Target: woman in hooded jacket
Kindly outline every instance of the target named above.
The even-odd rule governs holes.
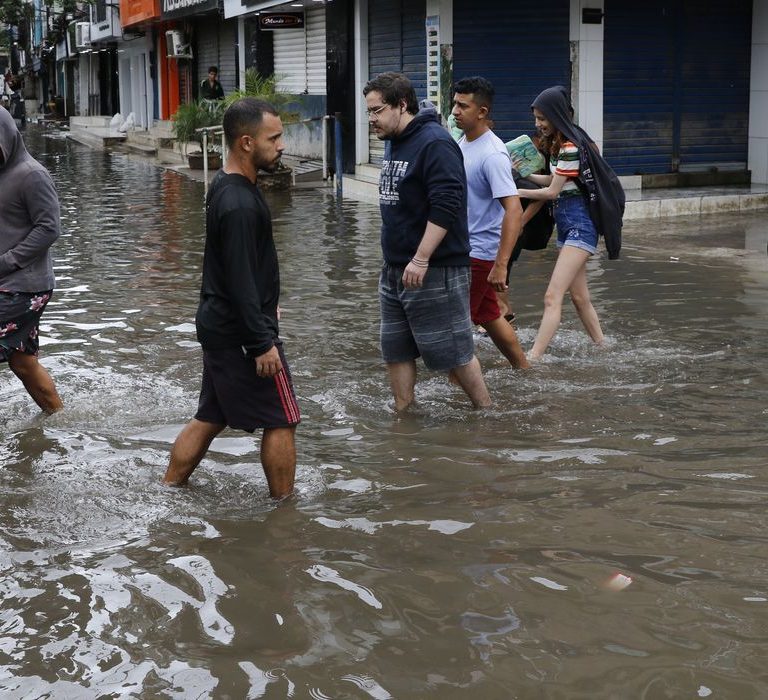
[[[549,154],[551,175],[531,175],[530,179],[540,185],[542,189],[519,189],[519,197],[534,200],[553,200],[553,212],[557,228],[559,254],[544,297],[544,312],[534,344],[528,355],[529,361],[536,361],[544,354],[560,323],[564,296],[567,291],[588,334],[596,344],[603,344],[604,338],[597,314],[591,302],[586,275],[586,262],[597,252],[598,233],[590,215],[586,199],[577,183],[580,172],[579,148],[593,148],[592,140],[585,131],[572,122],[573,110],[564,87],[556,86],[543,91],[531,104],[536,126],[542,138],[542,150]]]

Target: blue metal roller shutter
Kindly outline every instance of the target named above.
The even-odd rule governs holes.
[[[481,74],[494,84],[496,95],[493,111],[494,131],[505,141],[535,130],[530,104],[543,89],[555,85],[563,85],[570,89],[569,2],[565,0],[540,0],[535,3],[513,3],[506,0],[479,2],[475,0],[454,0],[454,79]]]
[[[683,22],[683,58],[681,67],[680,136],[680,170],[704,170],[712,167],[746,170],[748,147],[749,92],[751,52],[751,22],[752,0],[730,0],[726,10],[721,2],[699,0],[684,3]]]
[[[382,72],[390,71],[403,72],[412,82],[419,99],[426,97],[426,30],[425,26],[426,12],[425,0],[373,0],[369,5],[369,37],[369,76],[372,77]],[[370,137],[370,162],[379,164],[383,153],[383,143],[374,136]]]
[[[674,71],[674,35],[670,4],[667,0],[647,0],[642,3],[629,3],[622,0],[605,0],[604,51],[604,156],[618,174],[655,173],[669,172],[672,160],[674,115],[673,110],[675,86]]]
[[[707,169],[711,167],[746,168],[749,98],[751,0],[733,0],[726,11],[712,0],[647,0],[643,5],[614,0],[606,0],[604,64],[604,154],[619,174],[646,174]]]

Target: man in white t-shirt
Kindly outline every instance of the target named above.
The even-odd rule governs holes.
[[[514,329],[501,313],[496,294],[507,290],[507,265],[522,227],[522,209],[512,175],[510,159],[504,144],[492,131],[489,122],[494,92],[492,84],[482,76],[461,79],[454,86],[453,114],[457,124],[465,133],[458,143],[463,154],[467,180],[467,200],[470,241],[471,279],[470,308],[473,323],[483,326],[494,343],[515,368],[524,368],[529,366]]]

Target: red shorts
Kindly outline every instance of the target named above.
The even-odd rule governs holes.
[[[470,307],[472,322],[479,326],[497,319],[502,315],[498,304],[495,290],[488,281],[488,277],[494,265],[494,261],[489,261],[471,258],[471,268]]]

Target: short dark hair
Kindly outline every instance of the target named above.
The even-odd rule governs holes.
[[[489,112],[491,111],[495,94],[495,90],[491,82],[485,78],[480,76],[473,76],[458,80],[454,85],[454,93],[465,94],[472,94],[474,102],[480,106],[486,106]]]
[[[392,72],[385,72],[379,74],[367,82],[363,90],[364,97],[373,91],[380,92],[384,103],[393,107],[399,106],[404,99],[406,103],[406,110],[411,114],[416,115],[419,110],[416,94],[409,78],[402,73]]]
[[[245,97],[233,102],[226,110],[223,117],[223,129],[227,144],[231,149],[238,138],[248,131],[260,125],[265,113],[279,116],[275,107],[268,102],[250,97]]]
[[[208,69],[208,73],[214,72],[214,73],[218,74],[218,70],[217,66],[210,66]]]

